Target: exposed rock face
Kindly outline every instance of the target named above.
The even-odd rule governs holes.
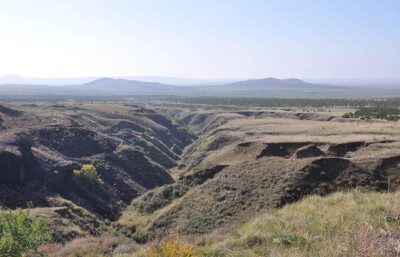
[[[311,146],[305,146],[298,149],[295,153],[295,157],[298,158],[305,158],[316,157],[324,155],[324,152],[320,150],[317,146],[313,145],[309,145]]]
[[[339,158],[333,157],[335,158],[322,158],[315,160],[308,164],[293,176],[293,182],[285,189],[285,193],[280,202],[279,206],[296,201],[306,195],[313,194],[319,194],[323,195],[344,189],[360,187],[366,187],[373,190],[387,190],[388,186],[389,186],[386,172],[377,166],[372,166],[371,169],[362,169],[355,163],[347,159]],[[400,181],[396,175],[397,180],[393,183],[398,186]]]
[[[1,166],[0,173],[0,184],[9,184],[13,183],[15,184],[19,184],[23,182],[26,176],[26,172],[24,164],[22,158],[21,154],[18,149],[9,147],[10,148],[3,148],[4,149],[0,149],[0,162]]]
[[[38,169],[35,167],[36,161],[35,163],[34,157],[31,150],[31,143],[24,133],[15,135],[3,143],[3,145],[0,145],[0,185],[17,185],[22,186],[28,182],[31,179],[39,175]]]
[[[199,185],[205,182],[206,180],[211,179],[225,168],[229,166],[227,165],[218,165],[216,166],[208,169],[204,169],[196,172],[190,175],[180,177],[180,181],[185,185],[194,186]]]
[[[329,147],[328,151],[332,153],[337,156],[341,157],[345,156],[348,152],[353,152],[360,148],[361,147],[366,145],[366,143],[364,142],[350,142],[346,143],[334,144]]]
[[[289,157],[298,149],[309,144],[311,144],[307,142],[286,142],[282,143],[268,143],[266,147],[262,151],[256,158],[260,158],[268,156]]]
[[[52,150],[72,158],[78,158],[88,156],[92,156],[98,154],[112,151],[121,143],[114,138],[111,138],[82,127],[72,127],[58,126],[54,127],[45,128],[34,131],[35,143],[46,147]]]
[[[22,115],[22,112],[15,110],[7,106],[0,104],[0,113],[3,113],[5,115],[15,117]]]

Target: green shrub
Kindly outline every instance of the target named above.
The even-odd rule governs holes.
[[[383,216],[383,220],[386,222],[389,222],[400,221],[400,214],[399,214],[396,216],[390,215],[392,214],[388,214]]]
[[[148,254],[149,257],[197,257],[196,250],[195,246],[188,243],[184,241],[178,237],[173,235],[171,235],[169,239],[164,240],[155,245],[154,245],[149,249]]]
[[[346,113],[342,115],[342,118],[353,118],[354,116],[355,115],[351,112],[347,113]]]
[[[74,170],[73,173],[73,178],[76,183],[84,187],[87,187],[92,186],[96,184],[104,184],[103,180],[99,177],[96,169],[94,165],[90,164],[84,164],[80,170]]]
[[[205,169],[205,166],[201,165],[198,165],[194,167],[190,170],[191,172],[192,173],[196,173],[197,172]]]
[[[391,121],[397,121],[399,120],[400,110],[399,108],[391,107],[381,107],[375,106],[377,107],[364,107],[360,108],[353,113],[352,112],[346,113],[341,117],[346,118],[359,118],[362,120],[369,120],[373,118],[375,119],[379,119]]]
[[[295,234],[283,234],[278,237],[273,239],[273,242],[276,244],[295,245],[299,245],[305,243],[306,243],[307,239],[301,236],[299,236]]]
[[[51,231],[47,228],[48,220],[47,218],[33,219],[33,220],[29,218],[30,214],[29,210],[24,211],[19,208],[14,212],[10,211],[6,212],[0,208],[0,256],[9,257],[19,257],[30,252],[36,251],[39,246],[50,241],[51,237]],[[32,207],[32,205],[28,205],[28,207]]]
[[[186,186],[178,183],[177,184],[167,185],[154,190],[147,193],[141,197],[132,202],[132,205],[137,208],[139,212],[147,214],[153,213],[155,211],[166,206],[171,203],[176,199],[180,198],[190,189]]]

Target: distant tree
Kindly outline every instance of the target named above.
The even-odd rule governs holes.
[[[104,182],[98,175],[97,171],[94,165],[90,164],[84,164],[81,168],[80,170],[73,170],[73,178],[76,183],[82,186],[87,187],[97,184],[103,184]]]
[[[353,113],[352,112],[346,113],[341,117],[346,118],[359,118],[362,120],[379,119],[391,121],[398,121],[399,117],[400,111],[398,108],[392,107],[380,106],[377,106],[373,107],[362,107],[357,110]]]

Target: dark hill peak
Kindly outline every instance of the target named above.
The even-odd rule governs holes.
[[[90,82],[83,84],[86,85],[130,85],[165,85],[157,82],[146,82],[133,80],[121,79],[117,79],[105,77],[103,78],[97,79]]]
[[[287,79],[267,78],[262,79],[252,79],[244,81],[236,82],[228,84],[224,86],[229,87],[241,88],[249,90],[264,89],[271,89],[284,88],[289,89],[291,88],[296,89],[300,89],[331,88],[340,88],[335,86],[329,85],[311,83],[298,79],[293,78]]]

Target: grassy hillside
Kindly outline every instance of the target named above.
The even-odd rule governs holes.
[[[325,197],[317,196],[311,196],[299,202],[284,207],[284,208],[266,213],[244,224],[239,228],[228,238],[220,242],[205,241],[205,245],[199,248],[199,256],[398,256],[399,252],[400,221],[398,216],[400,208],[399,192],[391,193],[365,193],[357,191],[339,192]]]
[[[398,256],[400,239],[400,220],[398,216],[400,208],[400,192],[388,193],[364,192],[356,190],[345,192],[338,192],[324,197],[313,195],[293,204],[261,214],[234,229],[222,229],[206,235],[194,235],[175,240],[180,240],[177,244],[183,245],[182,241],[188,242],[195,251],[195,255],[187,255],[193,257],[208,257],[289,256],[293,257],[318,256],[356,256],[363,257]],[[41,247],[51,256],[78,256],[95,256],[144,257],[151,256],[149,249],[154,249],[155,244],[139,245],[124,238],[104,237],[102,238],[94,238],[76,239],[64,246],[60,245],[53,245]],[[160,255],[168,257],[174,255]]]

